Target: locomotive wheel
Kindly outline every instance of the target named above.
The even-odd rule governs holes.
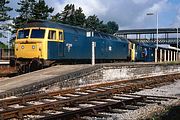
[[[31,61],[29,65],[29,68],[30,72],[37,70],[42,69],[42,64],[39,60],[35,59]]]
[[[21,64],[17,66],[18,74],[23,74],[27,72],[26,68],[27,68],[25,64]]]

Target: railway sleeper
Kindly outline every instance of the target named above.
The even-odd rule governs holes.
[[[99,112],[113,109],[114,108],[118,108],[123,106],[123,107],[127,105],[125,104],[129,104],[133,103],[134,100],[137,101],[141,101],[145,99],[141,99],[144,97],[139,97],[141,98],[134,98],[136,99],[130,100],[126,100],[118,102],[108,102],[103,104],[99,104],[95,106],[86,108],[84,108],[74,111],[67,112],[60,114],[52,116],[48,116],[47,118],[41,118],[44,119],[58,119],[56,118],[60,119],[59,118],[63,120],[64,119],[68,119],[72,118],[76,115],[79,114],[77,115],[83,116],[81,115],[85,116],[91,114],[91,113],[96,114]]]

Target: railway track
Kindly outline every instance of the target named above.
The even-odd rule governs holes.
[[[82,119],[82,116],[102,116],[97,113],[104,111],[115,112],[113,108],[131,109],[136,109],[148,103],[158,103],[161,101],[171,99],[177,99],[173,97],[153,96],[145,96],[141,95],[131,94],[130,93],[141,90],[145,88],[151,88],[159,86],[173,81],[180,78],[180,74],[171,74],[169,75],[165,75],[150,77],[136,79],[111,82],[92,85],[82,87],[78,88],[74,88],[63,90],[47,93],[42,93],[20,97],[1,100],[0,103],[0,120],[11,119],[63,119]]]

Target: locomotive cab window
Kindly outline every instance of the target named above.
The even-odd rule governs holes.
[[[33,29],[31,34],[31,38],[44,38],[45,32],[45,30],[39,29]]]
[[[51,39],[56,40],[56,31],[52,30],[50,30],[48,35],[48,39]]]
[[[19,30],[18,33],[17,39],[22,39],[30,37],[29,36],[29,34],[30,30],[28,29],[26,30]]]
[[[63,40],[63,33],[61,32],[59,32],[59,40]]]

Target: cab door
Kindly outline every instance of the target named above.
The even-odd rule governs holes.
[[[64,57],[64,36],[63,31],[58,31],[57,35],[58,33],[58,56],[62,57],[63,55]]]
[[[131,45],[131,61],[135,61],[135,44],[133,42]]]
[[[64,40],[63,31],[58,29],[49,29],[48,36],[48,58],[51,59],[60,59],[60,57],[64,56],[64,48],[63,50],[64,46]]]

